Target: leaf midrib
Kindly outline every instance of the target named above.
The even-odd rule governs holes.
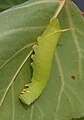
[[[44,2],[44,0],[42,1],[34,2],[30,4],[26,5],[24,5],[12,8],[13,9],[9,9],[0,13],[0,15],[10,12],[21,9],[26,8],[28,8],[36,5],[43,4],[47,3],[45,4],[49,3],[47,4],[51,3],[49,4],[58,2],[60,1],[52,0],[53,1],[49,0],[45,0]]]

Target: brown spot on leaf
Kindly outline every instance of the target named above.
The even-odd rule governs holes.
[[[75,80],[76,78],[75,74],[74,76],[73,74],[71,77],[72,80]]]

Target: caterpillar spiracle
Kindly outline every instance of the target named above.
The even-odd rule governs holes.
[[[61,30],[60,27],[59,22],[57,18],[52,18],[50,21],[50,22],[46,29],[43,33],[42,36],[38,37],[37,42],[37,44],[33,46],[33,49],[34,53],[31,57],[33,61],[31,65],[32,65],[33,71],[33,75],[31,79],[31,82],[30,83],[25,85],[25,87],[21,93],[20,92],[19,98],[24,104],[29,105],[40,96],[45,87],[46,86],[49,79],[51,70],[53,55],[57,44],[60,36],[63,31],[67,31],[68,29]]]

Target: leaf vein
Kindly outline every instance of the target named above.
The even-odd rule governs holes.
[[[73,40],[76,47],[76,49],[78,53],[78,63],[79,69],[80,79],[84,78],[83,77],[82,66],[81,53],[81,51],[78,41],[75,31],[74,25],[73,24],[73,20],[72,20],[70,12],[67,4],[66,4],[65,8],[67,15],[70,27],[73,28],[71,32],[72,34]]]
[[[83,108],[84,110],[84,105],[81,99],[80,99],[75,91],[74,89],[73,91],[73,89],[70,85],[66,84],[65,86],[72,92],[77,99],[75,100],[78,100],[81,105]]]
[[[10,61],[11,60],[22,51],[27,48],[33,45],[35,43],[32,43],[28,44],[23,47],[14,54],[7,60],[0,66],[0,69],[2,69],[5,65],[9,63]]]
[[[58,99],[57,108],[55,113],[56,115],[59,110],[60,103],[62,95],[64,88],[64,77],[61,65],[57,51],[55,54],[55,58],[57,62],[58,68],[60,73],[62,85],[61,88]]]
[[[34,107],[34,103],[31,108],[30,120],[32,120],[33,116]]]
[[[3,13],[11,12],[15,10],[26,8],[29,7],[27,8],[37,5],[43,4],[47,3],[45,4],[49,3],[47,4],[52,3],[56,3],[58,1],[54,0],[41,0],[43,1],[34,2],[30,4],[26,5],[18,6],[20,7],[15,7],[11,9],[9,9],[0,13],[0,15],[5,14]]]
[[[0,106],[1,106],[9,90],[12,84],[18,75],[24,65],[30,56],[33,51],[32,49],[30,52],[26,57],[20,66],[17,70],[16,72],[10,81],[10,83],[7,87],[4,93],[0,102]]]
[[[74,106],[73,108],[74,104],[71,99],[70,95],[68,94],[67,90],[63,92],[65,93],[65,94],[68,98],[70,104],[71,104],[72,111],[73,113]]]
[[[36,27],[28,26],[30,27],[26,27],[20,28],[12,29],[6,32],[0,33],[0,39],[4,38],[2,37],[8,37],[6,36],[14,33],[20,32],[23,31],[21,32],[25,31],[37,29],[41,29],[47,27],[45,26],[34,26]]]
[[[41,114],[41,119],[44,120],[44,113],[42,109],[38,103],[37,106],[37,107],[39,111]]]
[[[78,28],[76,28],[76,31],[81,35],[84,37],[84,33]]]

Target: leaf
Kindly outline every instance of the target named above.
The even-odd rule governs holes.
[[[60,21],[62,29],[63,28],[67,28],[67,27],[71,29],[71,31],[66,33],[66,34],[64,33],[60,40],[60,43],[58,44],[62,44],[58,47],[58,51],[55,54],[54,62],[54,66],[56,66],[57,67],[53,67],[51,81],[53,81],[52,86],[54,87],[54,91],[56,90],[57,92],[55,93],[53,92],[54,97],[58,96],[57,101],[55,106],[56,106],[54,115],[54,119],[57,120],[69,120],[73,118],[78,118],[82,116],[84,116],[84,79],[84,73],[83,75],[84,67],[84,33],[83,35],[84,27],[84,19],[81,15],[80,12],[76,6],[71,1],[67,0],[67,2],[64,8],[61,12],[59,16]],[[56,79],[56,85],[54,82]],[[54,102],[53,104],[55,104]]]
[[[0,0],[0,11],[2,11],[12,7],[18,4],[20,4],[26,1],[29,1],[27,0]]]
[[[84,45],[83,41],[84,39],[84,33],[83,35],[84,27],[84,19],[80,14],[79,10],[77,8],[72,2],[67,0],[67,2],[65,6],[60,13],[59,18],[60,23],[62,28],[71,28],[71,31],[63,33],[54,57],[52,71],[51,77],[49,82],[45,90],[38,100],[33,103],[30,107],[27,107],[20,103],[18,99],[18,96],[25,83],[27,83],[31,76],[30,62],[28,59],[27,62],[26,62],[13,83],[5,99],[5,100],[0,109],[0,116],[2,120],[6,120],[4,119],[11,120],[18,120],[16,119],[25,120],[23,119],[28,120],[26,119],[33,120],[69,120],[73,118],[77,118],[83,116],[84,116],[84,96],[83,92],[84,88],[84,80],[83,82],[84,77],[83,73],[84,65],[83,58],[84,60],[84,49],[83,51]],[[47,25],[49,20],[52,16],[54,12],[55,8],[54,4],[52,8],[51,6],[50,8],[51,4],[45,4],[46,7],[42,6],[42,5],[37,8],[36,6],[31,9],[31,7],[29,13],[26,13],[27,10],[18,11],[17,8],[13,8],[5,12],[2,16],[0,20],[0,35],[2,35],[3,31],[6,31],[4,35],[6,35],[6,33],[9,30],[22,27],[24,26],[26,27],[30,25],[35,26],[45,26]],[[26,33],[21,32],[19,36],[18,35],[17,33],[10,35],[10,38],[4,37],[9,40],[5,40],[0,37],[0,56],[1,56],[0,60],[1,66],[4,61],[5,61],[13,54],[24,46],[31,43],[33,44],[36,40],[37,37],[41,34],[44,29],[40,29],[36,31],[36,29],[33,31],[32,29],[29,33],[28,30]],[[15,57],[0,71],[0,84],[0,89],[2,93],[1,95],[3,95],[3,91],[6,87],[10,81],[9,80],[13,74],[19,67],[27,55],[31,50],[31,46],[30,49],[25,49]],[[12,16],[11,21],[7,20],[7,15]],[[11,23],[9,27],[8,28],[7,23]],[[12,12],[11,14],[7,13],[11,10]],[[26,15],[22,16],[24,15],[19,12],[27,14]],[[17,9],[14,13],[13,9]],[[28,34],[25,38],[22,36],[26,36],[25,35]],[[17,12],[19,14],[13,14]],[[18,22],[13,22],[16,20]],[[40,14],[37,12],[40,11]],[[23,38],[26,40],[21,39]],[[16,17],[19,16],[19,18]],[[30,22],[27,21],[29,20]]]
[[[19,120],[28,119],[26,118],[31,119],[32,115],[31,110],[32,110],[32,106],[28,108],[27,108],[21,104],[18,98],[19,94],[23,88],[24,84],[29,82],[31,76],[30,59],[28,59],[32,51],[32,46],[36,41],[37,37],[42,34],[43,31],[49,22],[50,19],[54,14],[56,10],[56,9],[60,8],[60,3],[61,3],[61,7],[63,4],[63,2],[57,2],[59,1],[53,0],[46,0],[38,1],[40,0],[34,1],[36,0],[32,0],[23,4],[12,8],[0,13],[0,84],[1,82],[0,87],[0,118],[3,120],[11,120],[17,119]],[[37,119],[38,116],[37,115],[35,119]],[[38,110],[37,110],[38,112],[40,111]],[[3,101],[3,105],[2,103]]]

